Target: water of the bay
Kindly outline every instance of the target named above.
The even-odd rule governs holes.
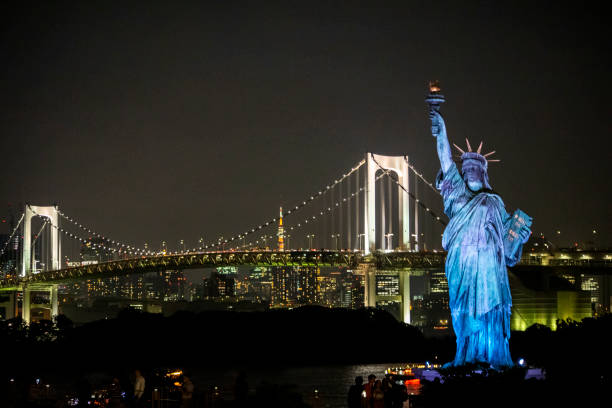
[[[375,374],[378,380],[384,378],[385,369],[392,367],[405,366],[405,363],[390,363],[386,364],[344,365],[273,368],[267,367],[251,367],[243,369],[231,369],[212,371],[205,368],[191,370],[194,384],[198,387],[208,388],[212,386],[218,386],[225,397],[232,399],[235,381],[240,371],[246,372],[250,393],[254,393],[257,386],[263,382],[279,385],[295,385],[295,391],[301,394],[305,403],[323,408],[343,408],[347,406],[347,395],[349,387],[353,384],[356,376],[363,376],[365,382],[369,374]],[[408,389],[409,393],[418,393],[418,388]],[[315,404],[315,389],[318,399]]]

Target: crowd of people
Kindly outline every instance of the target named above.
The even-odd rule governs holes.
[[[107,395],[108,408],[140,408],[151,405],[151,400],[161,397],[155,393],[156,389],[145,396],[147,381],[140,370],[135,370],[130,377],[130,382],[129,386],[123,385],[118,377],[114,377],[107,389]],[[194,386],[188,374],[184,373],[178,391],[180,395],[179,403],[181,408],[191,408],[194,391]],[[92,393],[91,387],[86,379],[82,378],[77,385],[78,399],[78,406],[88,407],[93,403],[89,397]]]
[[[347,400],[349,408],[403,408],[409,406],[409,402],[407,390],[404,384],[400,381],[396,381],[392,375],[387,375],[382,380],[378,380],[374,374],[369,374],[367,383],[363,384],[363,377],[359,376],[355,378],[355,383],[349,388]]]

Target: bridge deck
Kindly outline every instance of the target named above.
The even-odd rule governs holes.
[[[374,265],[380,270],[416,268],[440,268],[444,266],[446,252],[376,252],[366,256],[359,252],[349,251],[308,250],[306,251],[247,251],[241,252],[229,251],[203,252],[169,255],[159,255],[119,260],[79,266],[43,272],[23,278],[16,277],[0,280],[0,290],[10,290],[21,287],[25,284],[30,285],[67,282],[85,279],[95,279],[139,273],[143,273],[167,270],[180,270],[229,266],[292,267],[340,267],[355,268],[360,264],[368,263]],[[569,257],[567,253],[546,254],[550,258],[542,262],[543,257],[536,258],[530,252],[520,264],[567,268],[583,267],[597,269],[601,267],[608,269],[612,264],[612,260],[607,252],[593,253],[586,257],[584,253]]]

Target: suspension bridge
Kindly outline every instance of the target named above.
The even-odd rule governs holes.
[[[424,234],[419,232],[419,215],[427,214],[439,227],[435,233],[438,238],[446,221],[417,196],[417,185],[421,183],[437,195],[437,190],[408,160],[408,156],[387,156],[367,153],[362,160],[321,189],[288,209],[284,213],[229,237],[205,243],[200,240],[197,247],[170,251],[163,244],[158,251],[115,240],[81,223],[62,211],[58,205],[46,206],[26,205],[0,252],[4,260],[11,253],[14,259],[4,271],[0,284],[0,289],[8,298],[12,315],[16,313],[16,293],[22,292],[22,315],[26,323],[30,321],[30,292],[49,291],[49,305],[35,305],[50,308],[52,317],[58,314],[57,297],[58,285],[76,281],[155,271],[226,266],[288,266],[345,267],[361,270],[375,277],[375,269],[442,267],[444,260],[443,252],[423,251]],[[100,255],[98,260],[84,262],[66,255],[62,259],[62,250],[75,243],[80,247],[86,246]],[[285,225],[277,232],[260,235],[267,230],[278,228],[284,215]],[[366,303],[374,305],[375,294]],[[275,248],[274,239],[284,243]],[[301,230],[303,238],[301,243],[297,237]],[[34,223],[41,225],[33,232]],[[366,295],[372,292],[371,288],[366,288]]]
[[[58,285],[93,279],[168,270],[180,270],[228,266],[347,267],[364,275],[366,306],[375,306],[380,297],[376,294],[376,275],[394,272],[400,274],[400,290],[393,300],[401,302],[402,320],[410,323],[409,280],[404,276],[418,270],[444,267],[445,253],[439,250],[426,250],[426,239],[439,244],[446,219],[428,206],[423,198],[428,191],[430,202],[439,201],[437,189],[410,163],[407,156],[387,156],[367,153],[364,158],[339,177],[281,214],[226,238],[219,238],[206,244],[201,238],[197,246],[190,249],[184,247],[171,252],[163,243],[159,250],[133,245],[113,239],[80,222],[62,211],[58,205],[46,206],[26,205],[0,251],[4,269],[0,287],[8,317],[18,314],[17,294],[21,292],[21,316],[29,323],[31,307],[48,308],[52,317],[58,314]],[[76,244],[78,250],[86,247],[97,254],[97,259],[84,261],[74,254],[62,256],[62,251]],[[49,304],[31,304],[32,292],[48,292]]]

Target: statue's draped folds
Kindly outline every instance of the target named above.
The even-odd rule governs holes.
[[[449,288],[449,299],[453,325],[457,338],[457,352],[453,365],[460,365],[469,362],[487,362],[495,367],[512,366],[512,361],[508,342],[510,335],[511,297],[506,266],[515,264],[518,259],[507,259],[504,252],[504,238],[510,218],[500,197],[488,189],[478,192],[471,192],[454,162],[445,174],[439,173],[437,184],[443,196],[445,213],[449,216],[450,221],[444,232],[442,245],[447,252],[446,271]]]

